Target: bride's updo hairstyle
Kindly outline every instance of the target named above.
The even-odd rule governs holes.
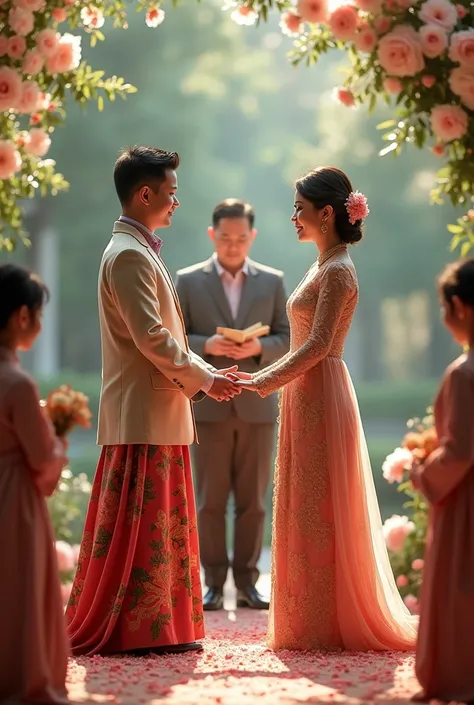
[[[349,197],[354,194],[352,185],[345,173],[335,167],[321,167],[308,173],[296,182],[295,187],[298,193],[312,204],[316,210],[320,210],[329,205],[333,207],[335,218],[335,230],[343,242],[349,244],[355,244],[363,238],[363,218],[351,222],[350,211],[347,204]]]

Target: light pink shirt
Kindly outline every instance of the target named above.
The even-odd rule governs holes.
[[[214,252],[213,258],[214,264],[223,286],[226,297],[228,301],[232,316],[235,322],[237,317],[244,283],[249,270],[248,260],[246,259],[241,269],[234,275],[233,275],[222,267],[218,260],[217,256]]]

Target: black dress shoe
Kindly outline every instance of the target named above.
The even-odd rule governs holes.
[[[203,650],[203,646],[198,642],[192,642],[188,643],[169,645],[132,650],[126,653],[136,656],[159,655],[176,654],[180,654],[188,652],[199,652]]]
[[[223,609],[224,604],[223,593],[222,589],[210,588],[207,592],[203,599],[203,609],[206,611],[214,611]]]
[[[248,607],[254,609],[265,610],[269,610],[269,604],[257,590],[254,586],[250,586],[242,590],[238,590],[237,595],[237,607]]]

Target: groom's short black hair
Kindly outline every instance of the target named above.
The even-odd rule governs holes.
[[[114,181],[117,194],[122,205],[129,203],[135,191],[148,181],[163,182],[166,178],[166,171],[177,169],[181,160],[176,152],[169,152],[155,147],[139,146],[133,146],[124,149],[115,163],[114,172]]]

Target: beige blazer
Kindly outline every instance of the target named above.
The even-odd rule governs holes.
[[[99,273],[98,290],[99,313],[102,349],[102,383],[99,412],[97,441],[99,445],[138,444],[171,445],[189,445],[197,440],[191,398],[196,395],[209,378],[212,367],[190,351],[178,297],[169,273],[163,261],[149,246],[138,230],[131,225],[116,221],[112,238],[103,255]]]

